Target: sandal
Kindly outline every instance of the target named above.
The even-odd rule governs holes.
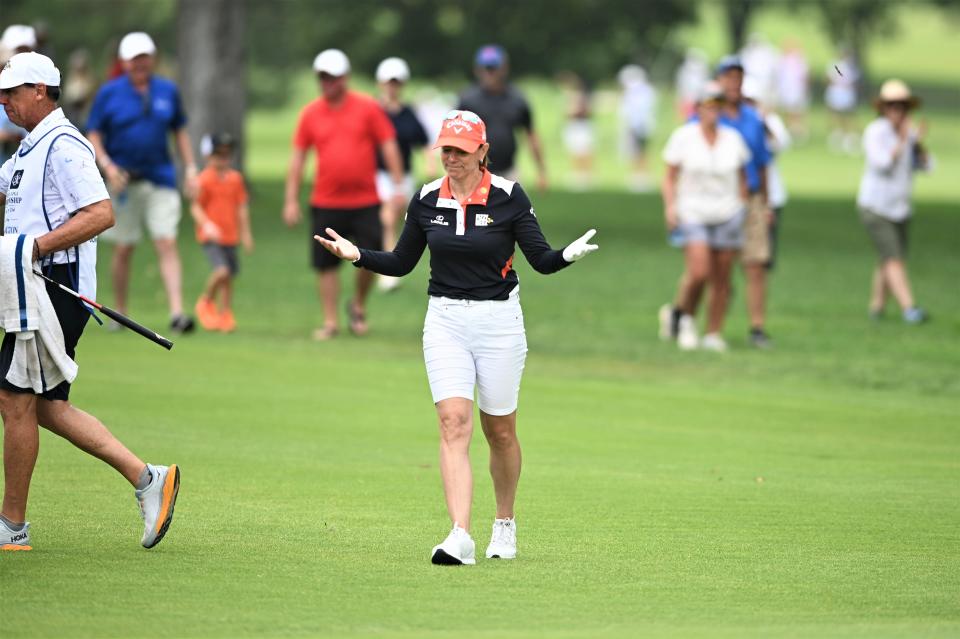
[[[339,334],[339,329],[335,326],[324,326],[314,330],[312,334],[312,339],[315,341],[327,341],[335,337]]]
[[[366,322],[364,312],[357,311],[352,301],[347,301],[346,309],[349,320],[348,326],[351,333],[357,337],[367,335],[369,328]]]

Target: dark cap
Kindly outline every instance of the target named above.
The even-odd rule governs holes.
[[[223,132],[210,134],[210,141],[213,148],[224,146],[234,147],[236,143],[234,136],[229,133]]]
[[[478,66],[494,68],[499,68],[506,62],[507,56],[506,52],[501,46],[494,44],[482,46],[477,52],[475,58],[475,64]]]
[[[744,67],[739,56],[735,55],[727,55],[721,59],[717,65],[714,75],[718,76],[732,69],[738,69],[742,72],[744,71]]]

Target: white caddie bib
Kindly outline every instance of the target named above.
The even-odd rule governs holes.
[[[47,176],[49,155],[53,144],[64,136],[70,136],[70,144],[79,143],[89,151],[91,162],[94,157],[94,150],[90,144],[68,120],[63,119],[46,132],[29,147],[24,142],[13,156],[14,165],[8,188],[4,213],[4,235],[19,234],[42,235],[65,224],[73,211],[68,211],[62,201],[52,201],[50,197],[44,198],[44,187],[50,193]],[[96,237],[76,247],[47,256],[40,262],[45,266],[49,264],[71,264],[76,269],[73,276],[79,280],[74,283],[79,293],[94,300],[96,296]]]

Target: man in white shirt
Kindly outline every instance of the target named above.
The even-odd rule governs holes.
[[[49,277],[92,298],[96,295],[96,237],[114,223],[114,214],[104,182],[96,167],[93,147],[64,116],[57,103],[60,93],[60,72],[47,56],[32,52],[15,55],[0,71],[0,104],[11,121],[29,131],[15,154],[0,167],[0,205],[4,206],[3,235],[32,236],[34,268],[42,269]],[[4,494],[0,514],[0,550],[30,550],[29,524],[25,519],[28,493],[39,445],[39,424],[115,468],[134,486],[146,528],[141,543],[149,549],[163,538],[171,521],[179,483],[179,468],[145,464],[110,433],[98,419],[69,403],[70,383],[62,383],[39,394],[8,382],[17,336],[8,332],[0,345],[0,415],[3,421]],[[66,353],[71,358],[91,312],[76,299],[49,283],[46,289],[62,331]]]

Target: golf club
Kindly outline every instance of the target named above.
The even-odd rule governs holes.
[[[62,290],[79,299],[102,313],[111,319],[150,340],[169,350],[173,348],[173,342],[136,322],[122,314],[110,308],[96,302],[82,295],[68,287],[46,276],[41,272],[34,270],[34,274],[57,286]]]

